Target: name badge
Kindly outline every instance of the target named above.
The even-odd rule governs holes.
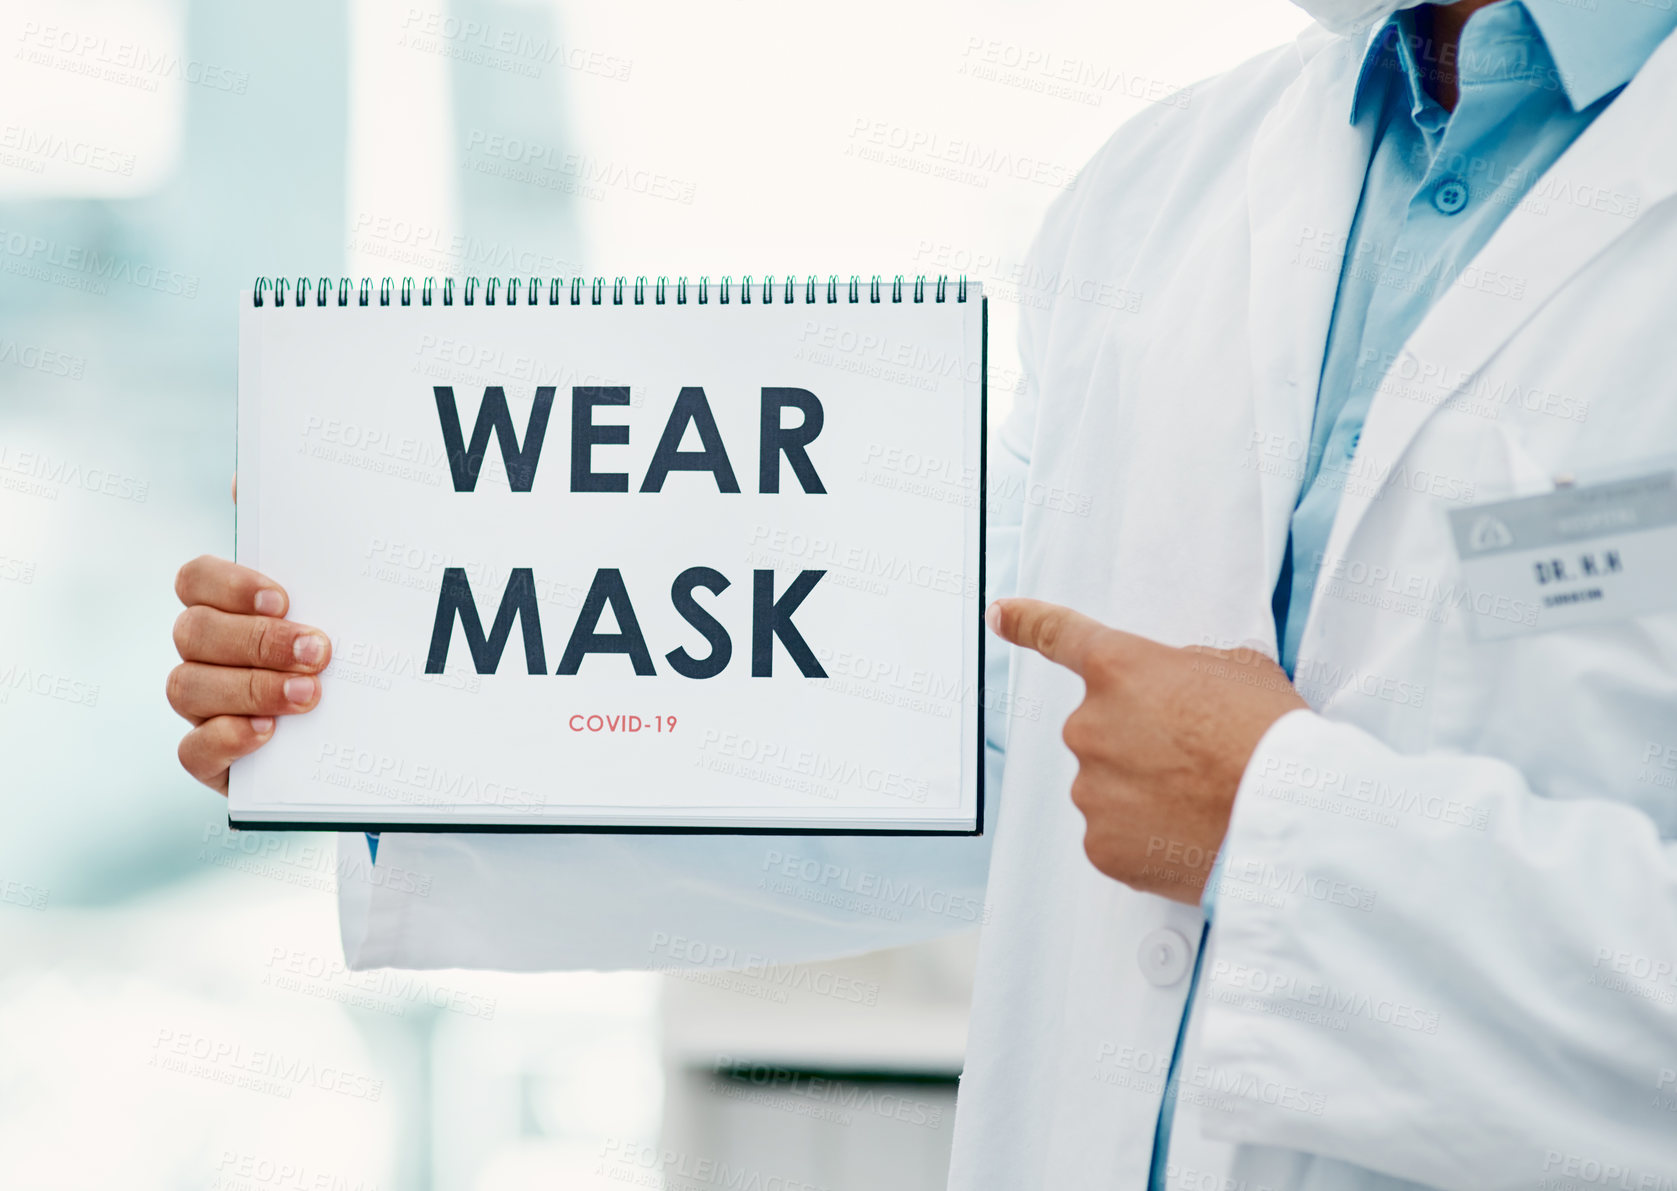
[[[1492,640],[1601,623],[1677,606],[1677,469],[1632,479],[1559,489],[1543,494],[1452,510],[1448,513],[1465,585],[1473,594],[1465,606],[1476,639]]]

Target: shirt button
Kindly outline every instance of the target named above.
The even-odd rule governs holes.
[[[1466,184],[1458,178],[1447,178],[1438,184],[1433,193],[1432,200],[1436,210],[1445,215],[1453,215],[1459,212],[1467,205],[1469,194]]]
[[[1351,454],[1355,452],[1360,441],[1360,429],[1352,433],[1348,441],[1347,448],[1347,453]]]
[[[1187,974],[1190,962],[1190,947],[1186,938],[1178,931],[1168,928],[1161,928],[1150,933],[1142,941],[1137,957],[1140,969],[1149,982],[1158,987],[1168,987],[1177,983]]]

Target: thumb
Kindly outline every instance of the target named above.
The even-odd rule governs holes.
[[[1114,632],[1100,622],[1064,606],[1027,598],[1010,598],[993,601],[986,612],[986,622],[994,633],[1013,644],[1035,650],[1051,661],[1082,675],[1092,649],[1101,638]]]

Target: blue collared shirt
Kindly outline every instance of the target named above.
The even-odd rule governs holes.
[[[1667,0],[1504,0],[1471,15],[1455,55],[1460,99],[1450,113],[1427,94],[1426,77],[1438,55],[1417,33],[1413,10],[1395,15],[1371,34],[1353,97],[1351,120],[1373,130],[1373,150],[1345,254],[1324,359],[1301,494],[1292,519],[1288,553],[1273,600],[1282,665],[1291,677],[1340,495],[1357,473],[1354,459],[1363,422],[1389,367],[1435,301],[1453,285],[1490,286],[1518,301],[1522,278],[1485,276],[1472,261],[1511,210],[1523,203],[1541,206],[1581,200],[1570,189],[1545,185],[1542,176],[1601,112],[1677,25],[1677,4]],[[1168,1150],[1187,1012],[1183,1013],[1155,1136],[1150,1189],[1166,1191]],[[1202,903],[1209,931],[1218,872],[1215,868]],[[1200,973],[1197,960],[1187,1003],[1191,1007]]]
[[[1570,186],[1543,184],[1544,173],[1605,108],[1677,24],[1677,3],[1639,0],[1505,0],[1474,13],[1463,32],[1456,58],[1460,96],[1453,114],[1429,97],[1424,80],[1438,54],[1416,32],[1415,12],[1400,13],[1373,32],[1355,90],[1351,120],[1372,127],[1374,148],[1347,246],[1327,344],[1301,493],[1292,519],[1289,554],[1274,598],[1282,665],[1292,675],[1340,494],[1359,476],[1355,456],[1364,419],[1389,367],[1431,307],[1453,285],[1473,286],[1520,300],[1524,278],[1486,275],[1472,261],[1511,210],[1524,203],[1538,209],[1583,200]]]

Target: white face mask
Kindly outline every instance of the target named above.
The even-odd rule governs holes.
[[[1400,10],[1416,7],[1428,0],[1292,0],[1331,32],[1343,35],[1370,27]]]

